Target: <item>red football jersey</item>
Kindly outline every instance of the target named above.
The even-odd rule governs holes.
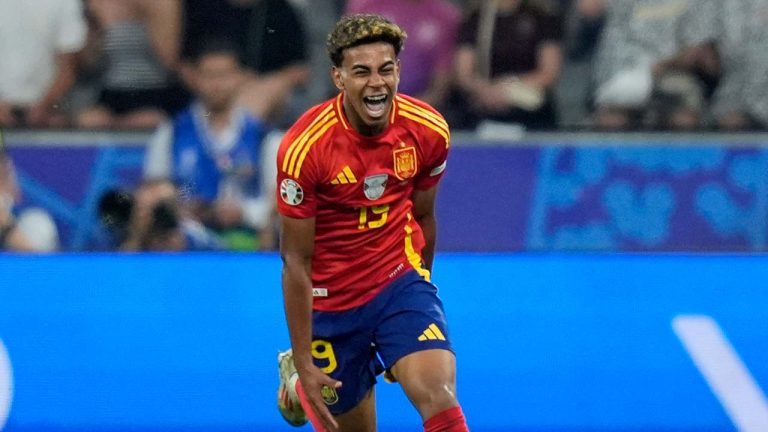
[[[294,218],[316,217],[316,233],[314,254],[312,259],[313,309],[323,311],[346,310],[366,303],[388,284],[411,267],[428,278],[430,273],[422,267],[421,251],[425,243],[423,234],[412,214],[412,197],[414,189],[426,190],[436,185],[444,172],[450,139],[449,128],[442,116],[430,106],[414,98],[398,94],[394,100],[387,129],[379,135],[371,137],[363,136],[352,128],[344,113],[341,95],[307,111],[285,134],[278,153],[277,206],[280,214]]]

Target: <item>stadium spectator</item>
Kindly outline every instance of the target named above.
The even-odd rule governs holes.
[[[552,92],[560,74],[562,59],[561,39],[563,30],[561,17],[550,13],[528,0],[494,0],[481,3],[467,18],[460,29],[455,64],[456,80],[462,95],[458,105],[464,108],[464,100],[469,102],[468,110],[451,114],[457,126],[463,128],[475,127],[482,120],[519,124],[532,129],[552,128],[557,124]]]
[[[436,107],[442,107],[448,94],[459,25],[462,17],[461,10],[448,0],[348,0],[345,14],[362,13],[378,13],[398,23],[408,34],[408,49],[402,52],[400,59],[403,72],[398,91],[418,98]]]
[[[723,72],[722,77],[713,97],[712,112],[718,127],[725,130],[765,129],[768,125],[768,57],[765,52],[768,45],[768,2],[761,0],[721,0],[716,2],[718,12],[711,15],[714,19],[711,25],[717,29],[716,43],[720,54]]]
[[[85,110],[78,115],[77,125],[84,128],[109,128],[128,129],[156,127],[166,116],[184,106],[187,100],[176,78],[181,37],[181,0],[87,0],[88,9],[97,28],[93,29],[99,41],[96,48],[103,57],[103,67],[101,88],[96,105]]]
[[[149,179],[142,182],[134,193],[129,226],[125,241],[119,246],[122,251],[200,251],[221,250],[222,246],[217,236],[208,230],[199,222],[185,213],[179,202],[179,191],[172,182],[164,179]]]
[[[97,219],[95,224],[91,227],[91,231],[84,250],[91,251],[113,251],[118,250],[128,237],[134,200],[133,193],[127,189],[119,188],[110,188],[102,193],[97,204]]]
[[[16,218],[13,213],[16,203],[20,201],[21,194],[13,161],[4,149],[2,134],[0,132],[0,251],[39,252],[52,252],[59,248],[58,232],[52,219],[48,213],[39,208],[27,208]]]
[[[711,43],[713,29],[706,24],[712,12],[711,1],[705,0],[696,2],[684,0],[579,0],[578,7],[581,14],[590,19],[605,15],[605,25],[595,61],[595,125],[601,129],[620,130],[641,127],[683,129],[691,129],[699,126],[707,95],[707,82],[712,82],[717,74],[716,54]]]
[[[80,0],[6,0],[0,2],[0,127],[60,127],[68,124],[59,102],[75,82],[75,54],[84,46],[86,27]]]
[[[32,246],[17,224],[12,213],[13,206],[19,195],[13,164],[8,155],[4,151],[0,150],[0,251],[8,250],[17,251],[33,251]]]
[[[296,90],[307,81],[308,75],[306,44],[304,30],[300,17],[292,5],[286,0],[185,0],[185,35],[183,45],[183,58],[193,58],[202,43],[213,38],[229,39],[235,42],[248,72],[248,78],[240,93],[240,104],[248,109],[256,118],[279,123],[284,109]]]
[[[328,61],[325,43],[328,30],[342,15],[346,0],[290,0],[292,4],[301,17],[306,34],[307,63],[309,76],[325,76],[328,72]],[[288,108],[284,110],[277,126],[285,129],[309,107],[317,104],[333,96],[337,91],[329,80],[311,79],[301,86],[297,87],[288,103]]]
[[[267,127],[238,104],[238,95],[246,80],[246,74],[239,62],[237,52],[233,45],[225,41],[210,41],[201,48],[190,69],[190,83],[196,96],[194,102],[171,122],[161,125],[149,143],[145,167],[145,178],[172,178],[183,192],[182,200],[200,220],[229,239],[231,248],[272,249],[275,243],[274,228],[275,213],[273,200],[276,172],[275,161],[279,136],[267,137]],[[250,237],[251,241],[238,246],[231,242],[242,242]]]

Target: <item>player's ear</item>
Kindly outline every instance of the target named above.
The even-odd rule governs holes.
[[[331,70],[331,76],[334,83],[334,84],[338,90],[342,91],[344,90],[344,86],[341,74],[341,70],[338,67],[334,66]]]

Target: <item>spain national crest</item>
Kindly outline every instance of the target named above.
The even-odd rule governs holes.
[[[400,180],[405,180],[414,176],[417,170],[417,164],[416,151],[414,147],[407,147],[405,148],[398,149],[393,152],[394,160],[394,168],[395,176]]]
[[[321,390],[321,395],[325,404],[328,405],[333,405],[339,401],[339,397],[335,389],[324,384]]]

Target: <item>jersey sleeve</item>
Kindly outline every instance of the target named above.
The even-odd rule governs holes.
[[[277,185],[276,192],[277,210],[282,215],[300,219],[314,217],[316,213],[317,201],[316,193],[317,187],[317,168],[312,157],[312,152],[302,155],[298,145],[299,141],[297,135],[293,130],[289,130],[283,138],[280,144],[277,156]],[[301,160],[300,169],[297,169],[299,160]]]
[[[422,134],[422,152],[423,156],[422,167],[414,181],[414,188],[420,190],[426,190],[431,188],[438,184],[444,173],[447,164],[447,160],[450,144],[450,133],[448,129],[447,123],[442,123],[439,128],[439,133],[432,128],[426,129]]]

